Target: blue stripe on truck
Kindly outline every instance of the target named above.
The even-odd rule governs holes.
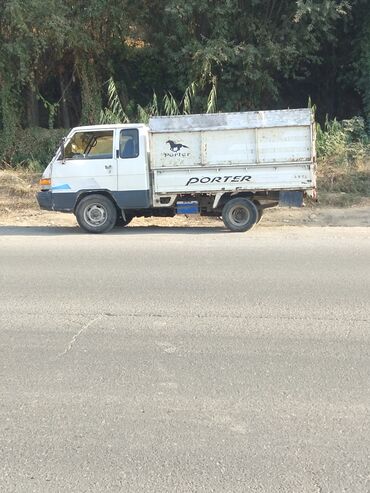
[[[70,184],[64,184],[60,185],[57,185],[52,187],[51,190],[69,190],[72,188],[68,185]]]

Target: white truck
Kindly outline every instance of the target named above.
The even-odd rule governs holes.
[[[109,231],[116,225],[127,225],[134,217],[167,216],[197,213],[203,216],[222,217],[225,226],[232,231],[248,231],[259,221],[265,208],[278,205],[302,206],[304,194],[315,197],[316,187],[315,127],[312,112],[308,109],[285,110],[158,117],[151,118],[148,126],[140,124],[99,125],[79,127],[72,129],[47,167],[40,181],[41,190],[36,197],[42,209],[74,213],[80,226],[89,233],[101,233]]]

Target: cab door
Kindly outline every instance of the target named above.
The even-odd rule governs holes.
[[[65,147],[65,159],[64,164],[58,159],[53,166],[53,193],[64,192],[78,192],[82,190],[100,190],[117,191],[117,161],[114,155],[113,149],[114,137],[114,130],[81,130],[76,131],[70,138]]]
[[[147,153],[147,135],[143,127],[135,128],[136,127],[128,128],[118,129],[117,142],[117,161],[118,183],[118,189],[115,195],[118,205],[123,209],[144,209],[150,207],[149,175]]]

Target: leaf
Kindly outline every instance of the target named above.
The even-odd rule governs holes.
[[[212,87],[209,94],[207,102],[207,108],[206,113],[215,113],[217,110],[217,79],[214,77],[212,81]]]

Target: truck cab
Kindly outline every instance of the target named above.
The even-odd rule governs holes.
[[[91,126],[76,127],[67,136],[63,144],[64,152],[59,149],[53,159],[45,170],[41,184],[42,190],[37,196],[41,207],[51,210],[73,212],[81,199],[94,193],[104,194],[113,198],[119,209],[149,208],[151,204],[151,198],[149,182],[148,150],[148,131],[145,125],[97,125]]]

